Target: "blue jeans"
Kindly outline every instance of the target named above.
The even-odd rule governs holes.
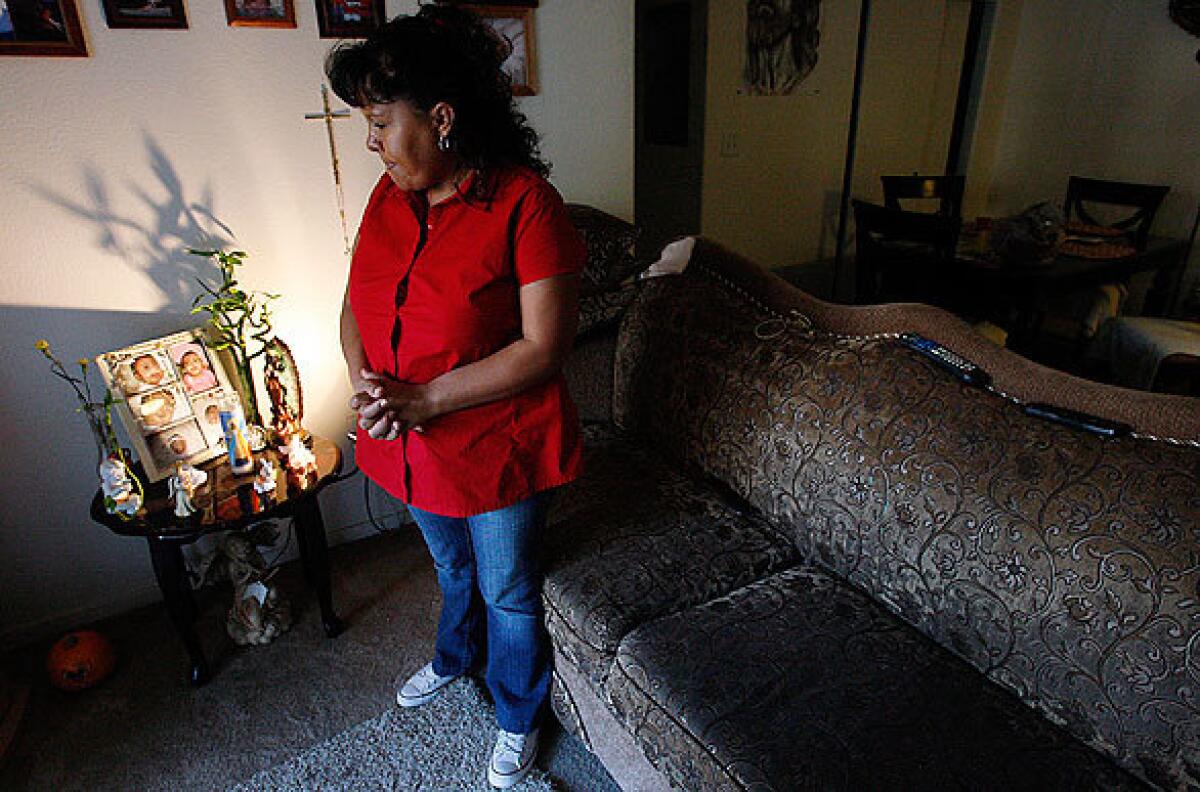
[[[493,697],[501,730],[524,735],[535,729],[541,709],[548,698],[550,679],[550,650],[543,622],[542,579],[537,556],[539,537],[545,522],[550,493],[540,493],[509,507],[465,518],[451,518],[409,507],[434,559],[443,599],[433,669],[442,676],[466,674],[480,658],[486,633],[486,682]]]

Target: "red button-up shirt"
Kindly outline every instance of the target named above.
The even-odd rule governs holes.
[[[472,197],[472,181],[463,184],[454,196],[430,208],[422,195],[403,191],[385,174],[376,185],[363,216],[350,273],[349,299],[370,368],[409,383],[426,383],[444,373],[489,356],[522,336],[518,288],[550,276],[580,272],[586,252],[556,190],[528,169],[512,168],[490,173],[486,200]],[[581,442],[577,414],[561,374],[514,396],[438,416],[425,425],[422,432],[407,432],[395,441],[376,440],[360,431],[356,450],[359,468],[391,494],[416,508],[451,517],[464,517],[502,508],[577,477],[581,470]]]

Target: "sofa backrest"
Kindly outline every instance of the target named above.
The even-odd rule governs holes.
[[[950,315],[920,305],[847,310],[814,301],[756,267],[701,239],[685,274],[647,280],[623,321],[617,350],[614,413],[617,422],[681,464],[720,479],[789,532],[801,553],[838,573],[1088,743],[1155,784],[1172,787],[1200,781],[1200,495],[1200,449],[1139,438],[1108,439],[1027,417],[1013,400],[960,383],[897,342],[895,332],[918,331],[985,365],[1005,393],[1080,408],[1085,400],[1117,417],[1137,417],[1156,432],[1200,433],[1200,401],[1105,389],[1033,366],[979,339]]]

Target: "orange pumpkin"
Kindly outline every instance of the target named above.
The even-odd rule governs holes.
[[[84,630],[69,633],[56,642],[47,656],[46,666],[50,681],[55,686],[66,691],[79,691],[92,687],[106,678],[115,668],[115,652],[111,642],[103,635],[94,631]]]

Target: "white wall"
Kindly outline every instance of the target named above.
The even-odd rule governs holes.
[[[1061,203],[1070,174],[1172,186],[1155,223],[1154,233],[1186,238],[1190,232],[1200,198],[1200,69],[1195,54],[1200,42],[1169,21],[1166,3],[1143,0],[1091,0],[1086,5],[1070,0],[1024,0],[1006,92],[986,100],[1002,104],[988,189],[979,204],[980,212],[993,215],[1009,214],[1043,199]],[[1192,270],[1200,265],[1200,255],[1193,253]]]
[[[196,323],[186,315],[202,263],[182,250],[226,226],[250,257],[242,279],[251,287],[284,294],[277,304],[276,330],[294,349],[304,380],[308,427],[337,438],[351,425],[336,336],[336,318],[347,267],[335,210],[325,133],[320,123],[302,120],[304,113],[319,110],[322,58],[332,42],[318,39],[312,3],[297,0],[298,30],[229,28],[220,3],[189,3],[189,31],[109,30],[97,2],[80,2],[91,57],[84,59],[0,58],[0,263],[0,445],[0,645],[157,598],[144,542],[116,537],[87,518],[87,505],[95,486],[94,451],[68,389],[53,377],[31,344],[44,336],[66,361],[99,353]],[[541,95],[520,102],[544,138],[543,151],[555,165],[553,180],[568,200],[586,202],[628,218],[632,216],[633,4],[619,0],[544,0],[536,13]],[[363,121],[337,121],[347,212],[352,232],[379,167],[362,147]],[[353,535],[363,519],[360,484],[349,483],[323,497],[329,530]],[[416,3],[392,2],[388,13],[410,12]]]

